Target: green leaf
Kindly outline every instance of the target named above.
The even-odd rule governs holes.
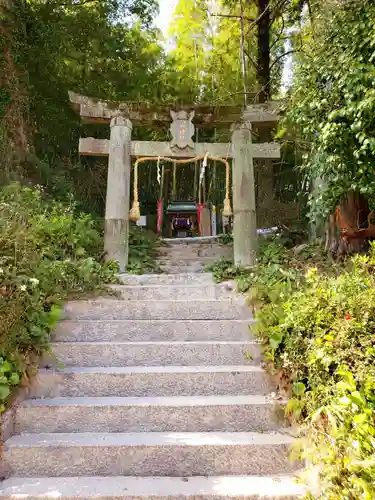
[[[0,368],[0,371],[4,373],[8,373],[12,371],[12,367],[11,363],[6,360],[5,360]]]
[[[366,401],[362,394],[358,391],[355,391],[351,393],[351,398],[354,403],[361,407],[362,406],[366,406]]]
[[[277,330],[279,331],[273,331],[270,336],[269,341],[270,344],[273,349],[277,349],[281,343],[283,339],[283,334],[281,330]]]
[[[10,393],[10,389],[9,386],[2,384],[0,384],[0,400],[4,400],[8,397]]]
[[[9,383],[12,385],[18,385],[20,381],[20,378],[18,373],[15,372],[14,371],[9,379]]]
[[[368,416],[364,413],[360,413],[362,414],[356,415],[354,416],[353,421],[357,424],[362,424],[366,422],[368,418]]]
[[[305,392],[306,390],[306,386],[301,382],[297,382],[293,384],[293,393],[298,396],[302,396]]]

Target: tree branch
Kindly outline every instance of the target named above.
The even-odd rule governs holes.
[[[250,28],[258,24],[263,18],[271,6],[269,2],[264,10],[258,17],[254,19],[255,18],[242,17],[242,19],[249,21],[250,21],[248,28]],[[241,19],[240,15],[220,14],[211,14],[212,16],[219,17]],[[289,0],[283,0],[285,3]]]
[[[50,4],[54,4],[58,7],[79,7],[88,4],[97,2],[99,0],[83,0],[81,1],[76,3],[74,2],[62,3],[56,2],[49,2]]]
[[[283,37],[280,37],[273,42],[270,47],[270,50],[278,43],[282,41],[285,41],[289,39],[289,37],[287,36]]]
[[[214,17],[232,18],[237,19],[241,19],[241,16],[239,15],[221,14],[215,14],[211,13],[210,15]],[[254,18],[245,17],[245,15],[242,19],[254,22]]]
[[[248,58],[255,68],[258,68],[258,64],[257,63],[252,57],[246,49],[244,49],[244,52],[247,58]]]
[[[280,17],[282,24],[281,29],[277,36],[275,41],[270,45],[270,51],[280,40],[284,32],[285,28],[285,21],[283,16]],[[283,39],[287,39],[287,37],[286,37]]]
[[[280,4],[276,5],[271,17],[271,25],[277,17],[283,17],[279,15],[281,11],[290,1],[291,0],[281,0]]]
[[[298,49],[293,49],[286,52],[277,57],[273,63],[270,66],[269,70],[271,71],[274,66],[284,57],[291,54],[301,52],[305,52],[300,48]]]

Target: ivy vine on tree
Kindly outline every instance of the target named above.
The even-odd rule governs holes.
[[[312,192],[309,203],[312,218],[325,219],[350,193],[362,196],[371,203],[374,199],[375,187],[375,57],[375,3],[370,0],[335,0],[328,3],[316,12],[314,19],[314,36],[308,36],[308,43],[304,43],[304,52],[299,55],[286,123],[292,124],[302,139],[309,146],[304,167],[307,178],[319,182],[319,192]]]

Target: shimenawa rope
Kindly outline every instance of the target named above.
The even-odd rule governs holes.
[[[232,212],[230,200],[230,167],[228,161],[220,157],[208,155],[207,154],[203,156],[197,156],[193,158],[183,159],[177,159],[166,157],[157,157],[158,163],[162,160],[166,162],[181,164],[192,163],[204,159],[208,160],[208,159],[220,162],[224,164],[226,169],[226,176],[225,197],[224,202],[223,215],[228,217],[232,216]],[[137,159],[134,165],[133,192],[133,202],[132,207],[129,213],[129,220],[136,221],[140,219],[140,207],[138,195],[138,164],[148,161],[154,161],[156,157],[143,157]]]

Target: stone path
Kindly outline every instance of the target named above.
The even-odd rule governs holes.
[[[277,409],[269,397],[272,387],[261,367],[259,345],[248,335],[249,313],[241,298],[236,298],[228,285],[214,285],[211,276],[203,272],[203,262],[210,259],[216,260],[221,249],[210,244],[204,249],[187,245],[176,245],[164,249],[163,265],[171,274],[123,277],[124,284],[116,287],[121,297],[69,303],[66,307],[66,319],[59,324],[52,348],[63,365],[60,369],[41,369],[31,392],[32,399],[25,401],[17,410],[17,427],[19,434],[10,438],[4,445],[5,459],[12,471],[12,477],[2,482],[0,498],[39,499],[43,498],[84,499],[221,499],[225,497],[255,499],[296,499],[301,490],[292,481],[292,469],[286,451],[292,440],[277,420]],[[182,261],[190,273],[180,273]]]

